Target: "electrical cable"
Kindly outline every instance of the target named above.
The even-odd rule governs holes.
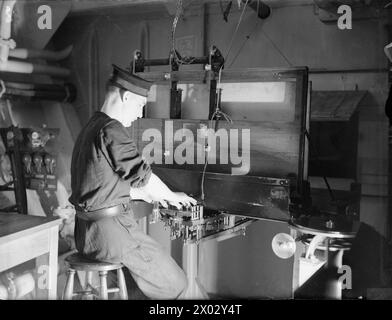
[[[232,48],[233,42],[237,34],[241,23],[243,18],[243,16],[246,10],[249,0],[247,0],[242,11],[238,22],[230,42],[228,51],[225,57],[224,61],[227,61],[227,59],[229,55]]]
[[[219,70],[217,88],[216,94],[217,94],[215,109],[215,110],[211,117],[209,124],[210,124],[208,129],[212,129],[213,125],[213,121],[216,117],[214,132],[216,132],[218,128],[218,123],[220,118],[223,117],[228,123],[232,123],[232,119],[225,113],[220,109],[221,91],[222,89],[220,88],[221,80],[221,75],[223,67],[223,65]],[[207,146],[205,146],[205,162],[202,174],[201,187],[201,199],[203,203],[205,199],[204,184],[205,178],[208,162],[208,154],[209,150],[208,139],[207,141]],[[209,130],[207,130],[208,134]]]
[[[238,51],[234,57],[228,68],[230,69],[236,60],[243,49],[246,43],[250,38],[253,34],[255,30],[256,30],[258,25],[260,21],[261,20],[257,20],[257,21],[254,27],[250,33],[245,37],[245,39],[242,44]]]
[[[219,104],[220,104],[221,90],[220,86],[221,84],[221,75],[224,65],[222,65],[219,70],[218,83],[217,82],[216,95],[217,97],[216,102],[216,106],[215,111],[212,115],[210,121],[210,126],[212,129],[213,121],[215,118],[217,119],[215,125],[215,133],[217,130],[219,118],[223,117],[227,122],[232,123],[232,119],[225,113],[221,110]],[[249,0],[247,0],[242,11],[229,45],[229,47],[226,55],[224,61],[226,61],[231,51],[233,44],[233,42],[238,32],[240,26],[243,19],[243,16],[245,12],[249,2]],[[208,164],[208,156],[209,148],[208,143],[205,147],[205,162],[202,174],[201,187],[201,199],[203,203],[205,199],[204,185],[206,172]],[[173,26],[175,26],[174,23],[173,21]],[[259,1],[258,4],[259,6]]]
[[[171,51],[175,62],[179,64],[184,65],[190,64],[194,62],[196,58],[192,57],[179,57],[175,48],[175,34],[178,22],[179,19],[183,10],[183,4],[182,0],[178,0],[177,3],[176,13],[174,18],[173,20],[171,36],[172,43],[171,48],[172,46]]]
[[[229,66],[229,70],[231,67],[234,63],[238,57],[244,47],[246,43],[250,38],[253,34],[257,28],[258,25],[260,21],[258,18],[255,24],[255,25],[251,31],[245,38],[245,39],[242,44],[237,53],[233,59],[230,65]],[[260,4],[260,0],[258,0],[257,4],[257,8],[256,10],[257,14],[259,12]]]
[[[292,64],[284,54],[274,42],[263,29],[261,31],[264,35],[270,42],[278,53],[283,57],[290,67],[291,65],[292,67]]]

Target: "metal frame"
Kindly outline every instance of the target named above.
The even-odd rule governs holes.
[[[15,205],[8,208],[1,208],[2,211],[9,212],[16,212],[27,215],[28,214],[27,205],[26,182],[25,184],[24,170],[22,165],[21,146],[20,144],[23,142],[23,136],[21,130],[14,126],[9,127],[11,128],[5,128],[0,129],[4,144],[6,148],[6,152],[10,158],[13,177],[13,186],[5,189],[6,190],[13,190],[15,195]],[[12,131],[13,137],[8,138],[7,134]]]
[[[299,143],[299,157],[297,173],[296,190],[298,195],[303,196],[306,192],[306,185],[303,181],[307,179],[307,166],[305,163],[308,153],[308,144],[306,140],[306,131],[309,130],[310,108],[310,97],[308,97],[310,88],[308,77],[308,67],[296,67],[294,68],[262,68],[223,70],[221,73],[221,83],[236,82],[296,82],[296,87],[295,108],[296,116],[301,128]],[[209,85],[210,91],[210,108],[209,117],[211,117],[212,109],[215,104],[214,98],[216,98],[215,89],[218,78],[218,74],[213,71],[196,71],[142,72],[137,75],[156,84],[170,85],[170,83],[205,83]]]

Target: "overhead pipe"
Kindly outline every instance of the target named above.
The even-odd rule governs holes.
[[[16,1],[17,0],[6,0],[2,2],[1,12],[0,35],[0,71],[4,72],[27,73],[27,74],[34,73],[50,75],[61,77],[67,77],[70,75],[70,71],[64,68],[52,66],[34,64],[26,62],[8,60],[10,49],[14,49],[15,44],[11,38],[11,32],[12,14]],[[16,53],[22,56],[27,53],[23,51],[16,51]],[[53,57],[53,55],[45,52],[46,55]],[[42,54],[42,50],[41,52],[33,52],[36,54]]]
[[[9,52],[9,57],[11,57],[21,59],[44,59],[48,61],[58,61],[63,60],[68,57],[71,53],[73,49],[73,45],[71,45],[60,51],[39,50],[27,49],[24,48],[12,49]]]
[[[2,2],[1,12],[0,33],[0,66],[7,62],[9,53],[10,47],[14,45],[13,41],[11,38],[11,30],[12,14],[16,1],[17,0],[6,0]]]
[[[60,91],[64,90],[64,86],[56,84],[48,84],[32,83],[12,82],[6,82],[4,83],[7,88],[19,89],[24,90],[33,90],[52,91]]]
[[[49,90],[50,87],[46,85],[46,87],[41,87],[41,89],[23,89],[5,85],[5,92],[2,94],[8,98],[23,98],[33,100],[49,100],[53,101],[66,102],[70,103],[74,101],[76,97],[76,88],[71,84],[66,84],[59,89],[57,85],[51,90]]]
[[[34,73],[37,74],[43,74],[56,76],[61,77],[67,77],[71,74],[70,70],[65,68],[47,65],[43,65],[35,64],[28,62],[26,62],[9,60],[5,63],[0,63],[0,71],[7,72],[21,73],[28,74]]]
[[[66,97],[66,92],[64,91],[50,91],[30,90],[22,90],[20,89],[8,88],[4,94],[7,95],[23,97],[34,98],[46,98],[49,100],[55,99],[64,100]]]

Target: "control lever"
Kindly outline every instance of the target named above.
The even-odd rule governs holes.
[[[37,153],[35,155],[34,153],[33,160],[36,170],[37,173],[40,174],[42,173],[42,166],[43,160],[41,155]]]
[[[22,161],[23,161],[24,167],[27,174],[31,174],[31,171],[32,159],[30,154],[24,154]]]
[[[57,163],[55,157],[52,157],[50,166],[51,174],[53,174],[54,176],[55,172],[55,171]]]
[[[45,154],[44,159],[44,163],[46,168],[46,172],[49,174],[52,174],[52,170],[51,166],[52,158],[50,154]]]

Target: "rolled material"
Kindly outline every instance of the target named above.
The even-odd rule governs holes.
[[[10,86],[9,83],[5,83],[6,89],[4,95],[10,98],[15,97],[27,98],[33,100],[49,100],[63,102],[73,102],[76,97],[76,88],[71,84],[65,84],[64,86],[54,85],[41,85],[17,83],[13,83],[12,82]]]
[[[35,287],[35,281],[33,275],[30,273],[26,273],[19,276],[14,279],[14,283],[16,288],[16,299],[19,299],[30,293],[34,291]]]
[[[7,288],[3,285],[0,284],[0,300],[7,300],[8,298],[8,292]]]
[[[34,59],[38,58],[47,60],[48,61],[59,61],[64,59],[68,57],[71,53],[73,49],[73,45],[71,45],[60,51],[38,50],[28,49],[22,48],[14,49],[9,51],[9,57],[11,57],[21,59]]]
[[[11,300],[20,299],[27,295],[35,290],[35,280],[32,274],[28,272],[17,276],[12,275],[12,276],[9,280],[8,287],[5,285],[0,283],[0,300]]]
[[[61,90],[44,91],[42,90],[26,90],[11,88],[6,88],[6,92],[3,94],[9,98],[16,97],[27,98],[33,100],[50,100],[62,102],[74,102],[76,95],[76,90],[74,86],[70,84],[68,84]]]
[[[60,85],[52,84],[43,84],[27,83],[9,82],[5,82],[6,89],[7,88],[17,89],[24,90],[32,90],[53,91],[64,91],[64,86]]]

